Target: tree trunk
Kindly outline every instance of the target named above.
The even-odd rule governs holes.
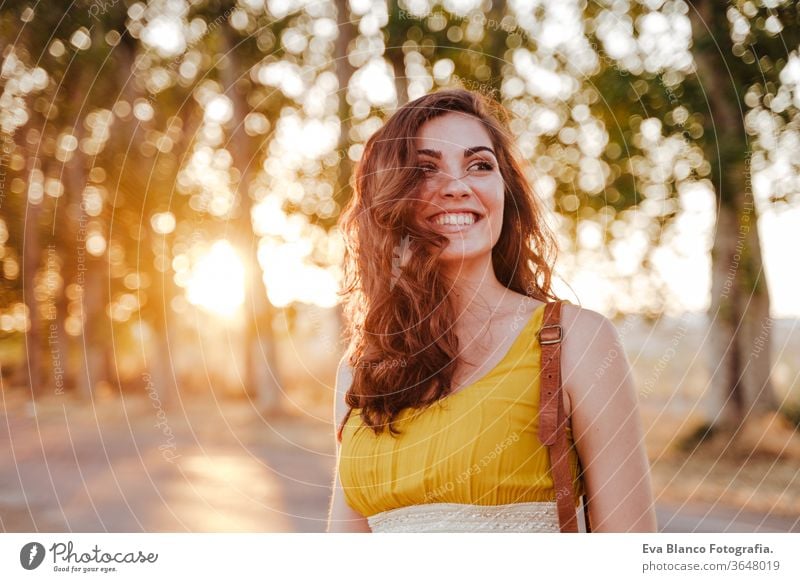
[[[339,108],[340,132],[337,150],[340,160],[333,199],[341,210],[352,195],[351,181],[355,165],[349,156],[351,121],[351,113],[347,98],[349,83],[355,71],[348,59],[348,47],[357,36],[357,28],[352,24],[348,0],[336,0],[338,35],[335,44],[334,64],[339,87]],[[408,100],[403,48],[391,48],[389,56],[395,73],[395,82],[398,92],[398,107],[403,105]],[[342,307],[340,304],[336,311],[340,330],[345,324]]]
[[[282,383],[276,350],[276,338],[273,327],[275,309],[268,300],[260,266],[254,249],[246,259],[253,270],[245,282],[247,287],[245,297],[250,299],[245,304],[245,319],[247,323],[246,350],[247,377],[250,387],[254,388],[257,408],[263,415],[272,415],[280,412],[281,404]],[[255,240],[252,247],[258,245]]]
[[[406,39],[407,29],[400,15],[400,10],[396,4],[389,9],[394,12],[390,14],[388,26],[384,29],[388,36],[386,51],[386,57],[391,64],[393,71],[398,108],[402,106],[408,102],[408,87],[406,75],[405,56],[402,46]],[[348,36],[352,35],[353,31],[343,31],[341,27],[341,21],[347,19],[340,17],[340,24],[339,33],[343,42],[338,48],[337,55],[341,51],[346,51],[347,46],[344,42],[350,43]],[[344,10],[344,15],[347,15],[346,3],[341,7],[336,6],[340,10]],[[344,70],[340,73],[349,77],[348,71]]]
[[[164,274],[156,270],[153,274],[153,283],[151,287],[152,299],[155,305],[161,308],[160,312],[154,312],[148,320],[152,327],[153,337],[147,353],[146,368],[150,377],[146,379],[145,388],[148,392],[147,396],[152,400],[154,407],[166,410],[176,410],[180,401],[177,377],[173,356],[173,349],[180,349],[180,341],[176,341],[176,323],[170,300],[177,295],[170,268]]]
[[[485,49],[487,56],[488,65],[491,71],[491,74],[487,84],[491,86],[491,95],[495,100],[501,101],[502,69],[504,62],[503,56],[507,48],[505,42],[508,35],[501,29],[500,31],[489,35],[488,42]],[[488,20],[500,24],[506,13],[506,4],[504,0],[494,0],[490,11],[487,16]]]
[[[226,95],[232,100],[233,106],[232,130],[228,145],[233,161],[233,166],[241,173],[236,189],[239,206],[239,217],[235,222],[234,245],[241,254],[245,267],[244,333],[245,351],[245,376],[247,394],[255,394],[257,409],[266,416],[277,414],[280,410],[282,382],[275,350],[276,339],[273,327],[275,311],[268,298],[262,270],[257,254],[259,240],[252,225],[253,200],[249,191],[253,165],[258,166],[250,139],[245,133],[244,120],[248,111],[248,105],[241,86],[237,86],[237,72],[243,70],[238,64],[235,32],[226,26],[222,29],[229,62],[221,71],[221,77]]]
[[[357,35],[356,27],[350,22],[351,16],[347,0],[336,0],[338,37],[335,42],[335,52],[334,56],[335,70],[339,87],[339,107],[340,133],[338,147],[338,151],[340,158],[339,172],[333,198],[341,208],[351,195],[351,178],[353,174],[354,164],[349,156],[351,120],[351,112],[347,100],[348,88],[354,69],[348,60],[348,47]]]
[[[27,367],[27,375],[32,399],[36,402],[44,393],[44,387],[42,381],[42,351],[41,320],[39,313],[39,308],[35,295],[35,277],[39,269],[41,257],[39,235],[39,220],[42,202],[31,203],[29,198],[26,202],[26,210],[25,214],[22,259],[22,267],[23,301],[28,310],[29,327],[25,334],[25,347]],[[32,171],[39,168],[31,168]]]
[[[710,312],[711,335],[709,345],[709,355],[711,359],[712,423],[715,427],[736,431],[750,416],[775,410],[776,404],[770,378],[771,320],[769,316],[769,297],[761,259],[755,207],[751,196],[739,195],[734,205],[719,199],[717,225],[712,253],[712,298]],[[729,174],[738,174],[729,169]]]
[[[55,349],[59,357],[60,370],[53,369],[54,380],[57,394],[73,392],[77,387],[76,380],[72,363],[70,347],[72,343],[70,336],[66,333],[66,318],[69,302],[65,292],[66,285],[69,281],[66,276],[65,271],[62,267],[61,274],[62,287],[58,290],[54,304],[54,318],[51,324],[55,326]],[[63,266],[63,253],[58,252],[62,259]]]
[[[53,394],[59,397],[74,388],[68,372],[73,368],[69,365],[70,355],[70,341],[65,325],[69,302],[65,292],[67,258],[58,245],[55,238],[46,243],[46,257],[43,261],[44,283],[47,290],[47,303],[44,314],[46,335],[46,342],[42,345],[43,351],[47,355],[42,359],[47,361],[42,371],[49,370],[50,375],[44,382],[49,385]],[[53,165],[52,161],[46,163],[45,178]],[[52,222],[56,220],[55,211],[59,205],[55,204]],[[70,220],[63,221],[65,227],[70,224]]]
[[[698,79],[707,94],[709,111],[705,113],[705,155],[712,167],[712,179],[717,199],[718,217],[712,253],[712,297],[709,315],[711,331],[708,353],[710,360],[710,388],[713,395],[709,423],[714,431],[736,436],[754,417],[775,411],[776,403],[770,378],[770,340],[769,295],[763,267],[757,223],[757,214],[750,181],[750,146],[743,124],[742,88],[737,85],[746,76],[737,74],[726,14],[712,2],[707,0],[690,6]]]
[[[65,162],[61,170],[63,177],[64,195],[55,208],[53,220],[60,223],[61,227],[56,230],[57,238],[58,252],[62,260],[62,284],[56,303],[56,320],[59,327],[59,336],[63,342],[61,348],[64,355],[62,361],[66,383],[76,395],[82,393],[84,366],[80,363],[83,359],[83,343],[80,336],[66,334],[65,323],[70,302],[66,295],[66,288],[78,281],[78,266],[77,262],[79,221],[85,217],[80,209],[84,187],[86,182],[84,171],[80,164],[81,159],[79,155],[74,155],[69,161]],[[82,134],[82,124],[75,123],[76,138],[80,139]]]
[[[61,209],[56,209],[56,221],[59,212],[64,215],[63,225],[59,234],[59,252],[63,259],[63,283],[57,303],[57,320],[63,332],[70,302],[66,294],[66,289],[72,284],[77,283],[77,236],[78,230],[76,226],[81,216],[80,206],[84,182],[81,169],[77,167],[77,162],[75,157],[64,165],[63,173],[65,193],[63,197],[64,204]],[[83,359],[82,346],[79,336],[67,335],[64,349],[65,377],[69,379],[68,383],[76,394],[81,394],[81,387],[82,365],[78,362]]]
[[[108,352],[111,348],[111,343],[105,331],[105,325],[110,326],[110,320],[106,312],[109,299],[104,292],[104,277],[108,275],[107,254],[100,258],[91,256],[86,247],[86,240],[89,234],[87,229],[91,219],[82,206],[83,193],[86,185],[85,167],[83,154],[78,147],[74,153],[68,171],[70,197],[78,206],[78,226],[75,252],[77,256],[82,256],[83,265],[76,263],[76,280],[81,286],[81,300],[82,332],[76,339],[79,343],[79,357],[77,387],[79,396],[88,399],[93,399],[98,382],[108,382]],[[80,140],[79,129],[77,136]]]
[[[106,326],[110,326],[110,320],[106,313],[106,306],[110,302],[104,291],[105,287],[105,277],[108,273],[106,255],[99,258],[90,257],[86,251],[86,263],[85,280],[81,302],[81,310],[84,316],[82,338],[82,345],[85,352],[80,359],[80,370],[79,392],[82,397],[92,399],[95,395],[95,390],[100,382],[105,383],[109,381],[109,376],[107,352],[111,345],[110,339],[106,331]]]
[[[397,98],[397,107],[399,108],[408,102],[407,83],[405,72],[404,54],[401,47],[393,47],[389,49],[388,58],[392,66],[394,77],[394,81]]]

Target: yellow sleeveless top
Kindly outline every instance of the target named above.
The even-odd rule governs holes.
[[[493,369],[477,381],[441,399],[426,409],[407,408],[400,412],[395,425],[403,434],[393,437],[386,428],[379,436],[361,422],[360,409],[354,409],[343,428],[339,464],[339,475],[347,504],[365,517],[400,507],[430,503],[456,503],[480,505],[495,505],[556,500],[547,448],[538,440],[539,377],[541,356],[537,333],[542,324],[544,305],[541,305],[522,328],[510,349]],[[578,475],[580,470],[569,427],[567,431],[570,445],[569,459],[575,486],[575,505],[584,490]]]

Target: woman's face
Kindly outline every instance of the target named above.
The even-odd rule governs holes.
[[[419,191],[421,218],[434,229],[448,237],[451,241],[440,257],[441,261],[472,261],[479,258],[491,258],[491,250],[500,238],[504,206],[504,183],[489,133],[478,119],[463,113],[451,112],[429,120],[421,127],[416,139],[417,164],[424,171]]]

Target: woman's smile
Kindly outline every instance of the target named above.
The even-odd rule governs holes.
[[[469,231],[482,220],[482,216],[474,213],[440,213],[428,219],[430,223],[434,225],[437,231],[444,233],[464,232]]]

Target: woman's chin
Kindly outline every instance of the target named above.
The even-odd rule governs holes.
[[[491,249],[483,249],[465,248],[460,245],[458,241],[451,241],[450,245],[445,249],[439,257],[439,261],[442,266],[446,266],[448,269],[453,268],[458,269],[484,262],[491,265]]]

